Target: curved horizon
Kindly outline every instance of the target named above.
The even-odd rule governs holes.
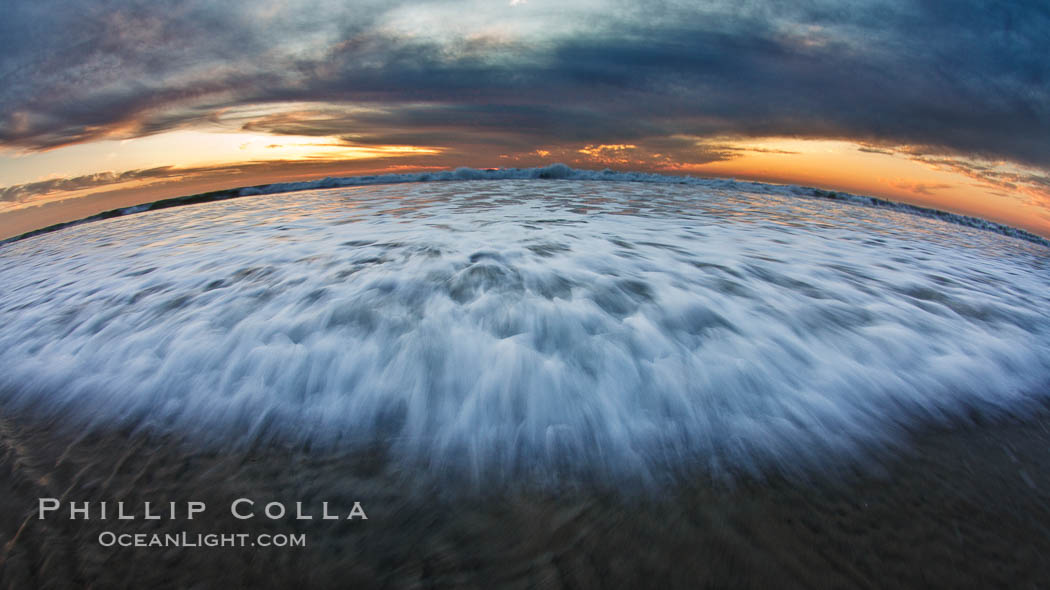
[[[0,245],[90,222],[175,207],[246,197],[272,195],[302,191],[361,186],[439,182],[458,182],[509,180],[560,180],[602,182],[627,182],[689,185],[708,188],[761,189],[768,193],[773,188],[782,189],[779,193],[797,197],[833,199],[860,206],[879,207],[1001,234],[1044,246],[1050,247],[1050,235],[1042,236],[1019,228],[982,218],[870,196],[797,185],[733,179],[667,175],[641,171],[619,171],[608,168],[599,171],[572,168],[562,163],[552,163],[545,166],[528,168],[478,168],[464,167],[430,172],[410,173],[394,173],[320,178],[304,181],[281,182],[235,187],[144,202],[107,210],[76,219],[57,223],[9,236],[0,234]]]

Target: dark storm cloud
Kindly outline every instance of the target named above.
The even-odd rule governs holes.
[[[935,153],[1003,159],[1044,167],[1050,165],[1050,9],[1041,1],[988,4],[981,2],[762,2],[705,6],[647,3],[643,10],[616,4],[566,13],[581,22],[545,36],[530,29],[521,35],[406,35],[383,24],[392,11],[406,6],[384,3],[283,8],[237,8],[225,3],[184,2],[165,9],[154,3],[115,1],[90,5],[15,2],[0,27],[0,143],[41,148],[110,135],[136,136],[220,118],[224,108],[258,103],[312,102],[320,109],[258,117],[243,122],[243,128],[279,133],[336,136],[354,144],[497,145],[510,149],[532,149],[542,143],[643,143],[689,136],[790,136],[852,139],[875,149],[902,144],[920,145]],[[487,16],[493,23],[512,18],[501,5]]]

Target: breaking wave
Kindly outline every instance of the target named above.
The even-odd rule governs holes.
[[[396,178],[342,179],[250,189],[280,194],[141,213],[12,242],[0,252],[0,401],[78,427],[120,427],[169,433],[220,447],[278,444],[304,448],[380,448],[405,466],[486,481],[550,481],[582,475],[653,482],[696,468],[718,474],[806,469],[837,461],[862,461],[871,450],[895,443],[913,425],[1023,414],[1042,404],[1050,377],[1050,275],[1046,247],[886,208],[857,207],[848,199],[801,199],[786,187],[704,180],[619,183],[556,180],[622,174],[553,167],[523,171],[459,171],[423,178],[449,182],[352,187]]]

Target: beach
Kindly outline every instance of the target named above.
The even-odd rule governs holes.
[[[567,485],[559,491],[531,489],[467,490],[427,483],[424,476],[405,472],[378,453],[343,455],[261,448],[241,453],[199,453],[163,437],[114,431],[79,437],[61,428],[7,415],[2,422],[2,585],[11,588],[362,587],[429,588],[751,587],[755,588],[1038,587],[1050,578],[1050,503],[1050,423],[1046,418],[944,428],[916,433],[910,443],[884,455],[863,471],[838,469],[801,477],[766,477],[719,481],[697,476],[695,482],[633,495],[585,485]],[[206,502],[208,511],[194,519],[72,520],[57,511],[40,520],[37,500],[42,497],[81,501],[121,500],[134,507],[151,500]],[[118,534],[189,533],[306,534],[306,547],[103,547],[98,536],[106,531]],[[269,519],[255,506],[256,518],[240,520],[226,510],[237,498],[251,498],[259,507],[270,501],[347,507],[359,501],[368,519]]]

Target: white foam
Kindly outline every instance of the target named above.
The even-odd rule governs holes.
[[[1044,247],[889,211],[725,186],[503,180],[346,188],[243,199],[157,211],[90,224],[13,243],[0,250],[0,389],[7,402],[80,425],[147,427],[224,447],[260,443],[347,447],[384,443],[407,465],[489,481],[531,478],[544,481],[575,474],[652,481],[692,466],[722,472],[776,465],[789,469],[842,459],[861,460],[868,450],[898,440],[905,426],[968,416],[1024,413],[1044,398],[1050,374],[1050,276]]]

